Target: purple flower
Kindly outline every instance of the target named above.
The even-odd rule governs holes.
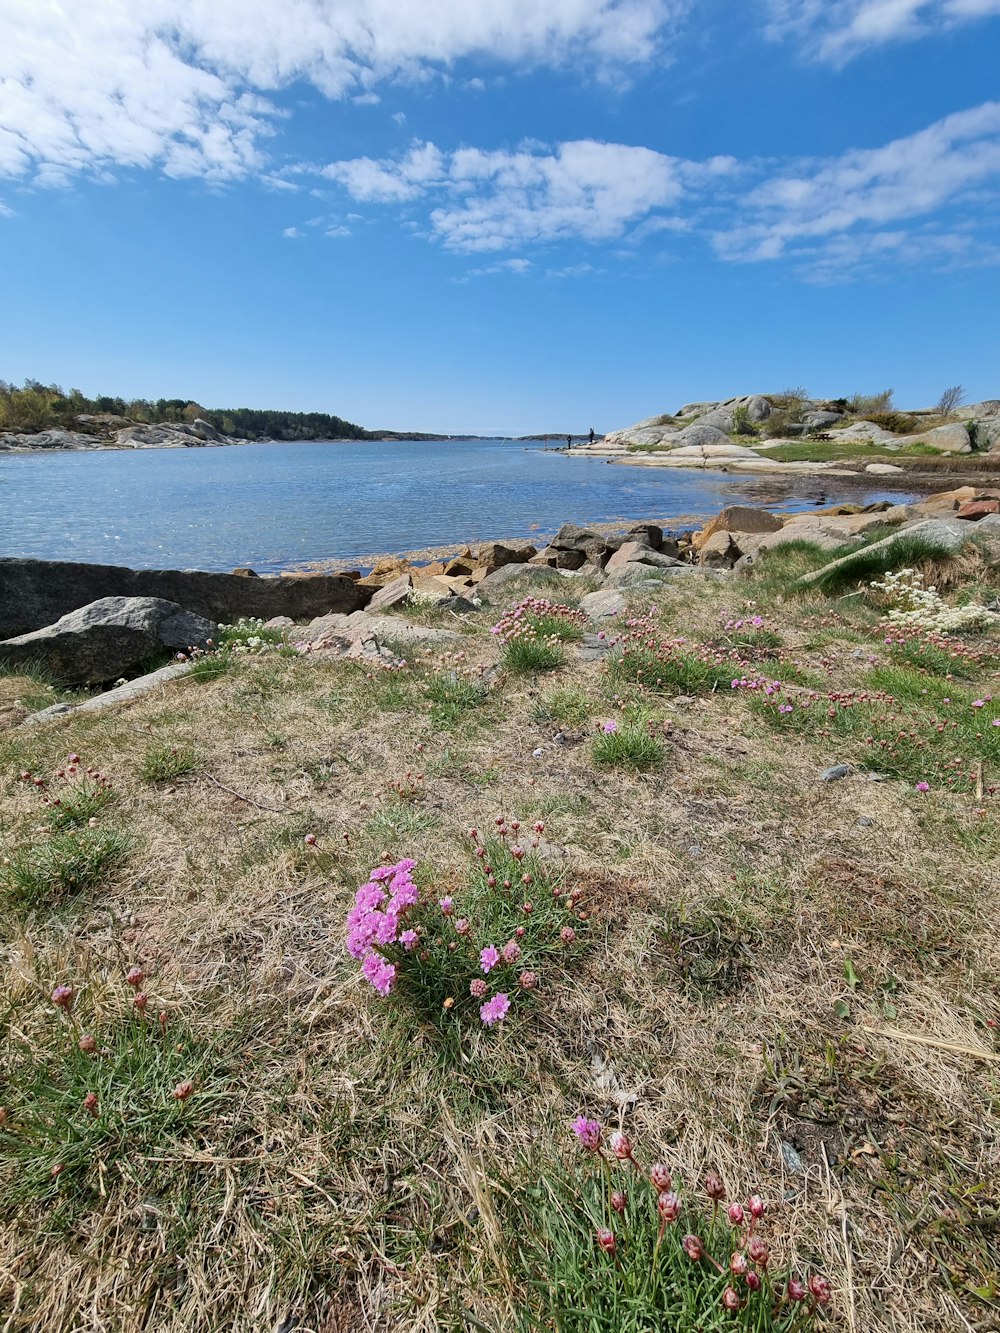
[[[407,929],[400,934],[398,942],[402,943],[406,951],[409,952],[415,947],[418,940],[418,936],[416,931],[412,929]]]
[[[618,731],[618,726],[617,722],[613,720],[609,720],[603,724],[603,732],[607,735],[613,734]]]
[[[454,920],[454,926],[456,933],[463,936],[468,935],[470,931],[470,925],[467,919],[463,918],[458,918]]]
[[[480,964],[483,972],[488,974],[491,969],[500,961],[500,952],[493,946],[488,946],[480,952]]]
[[[362,970],[366,978],[377,992],[386,997],[393,988],[396,975],[396,968],[376,953],[371,952],[362,964]]]
[[[451,896],[445,896],[439,900],[439,906],[442,913],[446,916],[452,916],[454,909],[453,904],[453,900]]]
[[[572,1124],[572,1130],[579,1140],[582,1146],[591,1151],[597,1151],[601,1144],[602,1129],[599,1122],[587,1118],[581,1115]]]
[[[407,881],[396,888],[390,901],[388,910],[393,913],[398,914],[412,906],[416,906],[420,900],[420,891],[412,881]]]
[[[388,945],[396,942],[398,931],[398,918],[389,912],[385,914],[377,914],[379,919],[376,923],[375,934],[375,942],[382,945]]]
[[[498,993],[480,1007],[480,1016],[484,1025],[491,1026],[504,1018],[510,1007],[510,1001],[506,993]]]
[[[916,784],[916,790],[920,792],[928,792],[930,789],[930,784],[925,781],[921,781]]]

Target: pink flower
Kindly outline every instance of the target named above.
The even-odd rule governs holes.
[[[488,988],[487,983],[481,978],[474,978],[470,983],[469,988],[470,994],[475,998],[481,999],[486,995]]]
[[[439,900],[439,906],[442,912],[446,916],[451,916],[454,910],[453,905],[453,900],[451,896],[445,896]]]
[[[412,951],[418,941],[418,936],[416,931],[411,929],[407,929],[400,934],[399,941],[404,947],[407,952]]]
[[[741,1252],[734,1252],[731,1257],[729,1266],[731,1273],[735,1276],[745,1276],[749,1268],[749,1264],[746,1255]]]
[[[603,724],[602,730],[605,735],[613,734],[617,732],[618,726],[617,722],[613,720],[609,720]]]
[[[376,953],[372,952],[364,960],[362,967],[362,972],[374,989],[384,996],[388,996],[394,985],[396,974],[396,968]]]
[[[488,946],[481,950],[479,957],[482,970],[487,975],[493,967],[497,965],[500,960],[500,952],[493,946]]]
[[[769,1258],[769,1250],[765,1241],[757,1236],[753,1236],[748,1242],[748,1253],[751,1260],[760,1267],[766,1268]]]
[[[971,707],[976,708],[980,708],[985,707],[985,700],[981,699],[978,699],[971,702]]]
[[[760,1219],[765,1215],[767,1210],[766,1205],[762,1198],[757,1195],[752,1195],[748,1202],[748,1207],[751,1214],[755,1219]]]
[[[459,918],[454,920],[454,928],[457,934],[464,937],[470,933],[470,924],[468,920],[464,918]]]
[[[516,962],[521,956],[521,948],[515,939],[510,939],[504,946],[502,952],[502,956],[505,963],[512,964]]]
[[[930,789],[930,784],[925,781],[921,781],[916,784],[916,790],[920,792],[928,792]]]
[[[650,1169],[650,1177],[653,1187],[659,1192],[669,1191],[672,1186],[672,1176],[667,1166],[662,1162],[655,1162]]]
[[[712,1172],[706,1176],[705,1183],[705,1190],[709,1198],[716,1202],[722,1201],[725,1197],[725,1189],[722,1181],[716,1173]]]
[[[184,1080],[173,1088],[172,1096],[180,1102],[184,1102],[190,1097],[194,1090],[194,1084],[192,1080]]]
[[[798,1279],[794,1278],[789,1278],[786,1291],[787,1299],[791,1301],[800,1302],[805,1299],[807,1290],[805,1284]]]
[[[56,1006],[64,1009],[68,1013],[72,1010],[74,998],[74,991],[71,985],[61,984],[54,989],[51,995],[51,1001]]]
[[[610,1201],[612,1209],[620,1215],[624,1214],[626,1208],[627,1200],[625,1193],[620,1191],[612,1192]]]
[[[633,1150],[631,1141],[625,1133],[619,1131],[612,1134],[609,1141],[609,1145],[614,1156],[620,1160],[625,1161],[631,1159]]]
[[[94,1054],[97,1049],[96,1039],[92,1035],[84,1034],[79,1038],[78,1046],[83,1053],[90,1054]]]
[[[317,836],[313,833],[309,833],[304,836],[304,844],[311,847],[317,846]]]
[[[606,1254],[613,1256],[616,1252],[616,1239],[613,1232],[603,1227],[596,1232],[596,1239],[599,1246]]]
[[[823,1306],[828,1304],[831,1299],[831,1291],[829,1283],[825,1278],[818,1274],[812,1274],[808,1281],[809,1290],[813,1296],[817,1305]]]
[[[728,1217],[731,1224],[735,1226],[741,1225],[745,1219],[745,1215],[743,1207],[737,1202],[733,1202],[728,1209]]]
[[[571,944],[575,939],[575,930],[569,926],[564,926],[560,932],[560,938],[564,944]]]
[[[674,1191],[664,1191],[659,1194],[657,1202],[658,1211],[664,1222],[674,1223],[681,1213],[681,1202],[679,1197]]]
[[[489,1027],[503,1019],[510,1008],[510,1001],[508,995],[504,993],[498,993],[480,1007],[480,1016],[484,1025]]]
[[[572,1124],[572,1129],[583,1147],[591,1151],[597,1151],[601,1145],[602,1129],[600,1123],[580,1115]]]
[[[524,970],[519,977],[519,986],[524,990],[534,990],[537,986],[537,974],[530,970]]]
[[[144,972],[139,966],[133,966],[126,975],[126,982],[135,989],[139,989],[142,985],[145,978]]]
[[[687,1256],[694,1261],[698,1261],[703,1257],[704,1251],[702,1241],[695,1235],[689,1234],[683,1238],[682,1245]]]
[[[722,1303],[727,1310],[735,1312],[741,1309],[743,1303],[741,1298],[735,1289],[731,1286],[727,1286],[723,1294]]]

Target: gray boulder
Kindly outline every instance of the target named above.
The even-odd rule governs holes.
[[[476,586],[476,592],[490,600],[494,600],[503,594],[509,585],[518,582],[528,585],[550,588],[560,583],[563,577],[553,568],[544,565],[530,564],[505,565],[482,579]]]
[[[593,620],[612,618],[622,613],[625,608],[625,601],[620,591],[605,588],[584,596],[580,602],[580,610]]]
[[[823,430],[827,429],[843,419],[843,414],[831,411],[817,410],[805,414],[802,419],[802,425],[808,430]]]
[[[134,570],[122,567],[71,562],[0,558],[0,640],[50,625],[69,612],[106,597],[152,597],[174,602],[214,622],[230,623],[244,616],[265,619],[284,614],[298,621],[329,613],[348,613],[365,606],[372,592],[343,575],[314,575],[290,578],[249,578],[231,574],[186,570]]]
[[[1000,414],[974,419],[976,447],[982,450],[992,452],[1000,451]]]
[[[119,678],[156,655],[206,647],[218,625],[188,611],[175,603],[153,598],[105,597],[65,616],[52,625],[0,643],[0,660],[13,667],[39,664],[68,685],[102,684]]]
[[[224,442],[226,437],[221,433],[209,422],[201,418],[197,418],[192,422],[191,427],[193,433],[201,439],[214,442]]]
[[[711,445],[729,445],[731,442],[727,433],[718,427],[699,421],[673,436],[670,442],[682,446],[690,446],[703,447]]]
[[[919,434],[894,437],[895,448],[910,445],[926,445],[940,451],[952,453],[969,453],[972,449],[971,439],[967,427],[961,424],[938,427]]]
[[[371,612],[383,611],[404,605],[409,599],[413,589],[413,583],[410,575],[406,573],[392,580],[374,593],[368,607]]]

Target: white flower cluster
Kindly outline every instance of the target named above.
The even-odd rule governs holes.
[[[887,573],[883,581],[873,581],[870,586],[886,595],[892,604],[885,617],[888,624],[897,629],[922,631],[953,632],[980,628],[991,616],[986,608],[978,603],[952,607],[944,602],[935,586],[925,587],[922,574],[918,570],[908,568]]]
[[[220,626],[221,644],[233,653],[248,654],[261,654],[280,648],[284,642],[284,634],[275,635],[274,631],[260,632],[265,628],[263,618],[242,618],[233,624]]]

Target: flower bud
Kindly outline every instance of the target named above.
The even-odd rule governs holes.
[[[683,1238],[682,1245],[687,1256],[694,1261],[698,1261],[703,1257],[704,1251],[703,1245],[701,1239],[697,1236],[693,1234],[688,1234]]]
[[[620,1191],[614,1191],[611,1196],[611,1206],[614,1211],[620,1215],[623,1215],[625,1211],[627,1200],[625,1193]]]
[[[755,1219],[760,1219],[766,1214],[766,1203],[757,1195],[752,1195],[748,1202],[748,1207],[751,1214]]]
[[[762,1268],[766,1268],[769,1258],[769,1250],[767,1244],[759,1237],[755,1236],[750,1238],[748,1245],[748,1254],[753,1263]]]
[[[97,1094],[91,1091],[87,1093],[83,1101],[83,1109],[87,1111],[90,1115],[96,1118],[98,1114],[98,1099]]]
[[[571,944],[575,939],[575,930],[569,926],[562,927],[560,934],[560,938],[564,944]]]
[[[745,1279],[748,1287],[753,1292],[759,1292],[762,1288],[762,1280],[760,1276],[757,1272],[750,1270],[746,1275]]]
[[[786,1294],[789,1301],[800,1302],[804,1300],[806,1296],[806,1286],[801,1280],[794,1278],[789,1278],[787,1285]]]
[[[145,978],[145,973],[139,966],[133,966],[126,975],[126,983],[136,989],[141,988]]]
[[[144,1014],[148,1004],[148,997],[145,992],[139,991],[135,994],[133,1001],[134,1007],[142,1014]]]
[[[669,1191],[672,1186],[672,1176],[667,1166],[662,1162],[659,1161],[654,1163],[650,1169],[650,1179],[655,1189],[659,1192]]]
[[[81,1051],[89,1055],[95,1053],[97,1049],[96,1039],[92,1035],[84,1034],[79,1039],[78,1046]]]
[[[746,1255],[741,1252],[734,1252],[731,1257],[729,1267],[734,1276],[742,1277],[746,1275],[749,1270],[749,1264]]]
[[[722,1301],[724,1308],[733,1312],[739,1311],[742,1307],[743,1302],[737,1291],[732,1286],[727,1286],[723,1294]]]
[[[525,990],[532,990],[536,988],[538,983],[537,974],[530,970],[526,970],[520,974],[519,981],[519,986]]]
[[[680,1215],[681,1203],[678,1195],[670,1190],[659,1193],[657,1204],[658,1210],[662,1219],[666,1222],[675,1222]]]
[[[737,1202],[733,1202],[728,1209],[728,1217],[731,1224],[735,1226],[742,1225],[745,1219],[744,1208]]]
[[[808,1281],[809,1290],[818,1305],[823,1306],[829,1304],[831,1297],[831,1291],[829,1283],[824,1277],[818,1274],[812,1274]]]
[[[632,1145],[628,1136],[622,1132],[615,1132],[610,1136],[609,1143],[612,1152],[616,1158],[623,1161],[630,1160],[632,1156]]]
[[[180,1102],[184,1102],[190,1097],[194,1090],[194,1085],[193,1081],[189,1079],[181,1082],[173,1089],[172,1096]]]
[[[317,844],[317,836],[313,833],[307,833],[304,838],[304,842],[306,846],[315,847]]]
[[[605,1228],[597,1230],[596,1239],[599,1246],[605,1253],[613,1256],[616,1252],[616,1239],[613,1232]]]
[[[711,1172],[706,1176],[705,1183],[705,1190],[709,1198],[716,1202],[722,1201],[725,1197],[725,1189],[721,1179],[715,1172]]]
[[[74,991],[71,985],[61,984],[54,989],[51,995],[51,1001],[57,1007],[63,1008],[67,1014],[71,1012],[74,1000]]]

